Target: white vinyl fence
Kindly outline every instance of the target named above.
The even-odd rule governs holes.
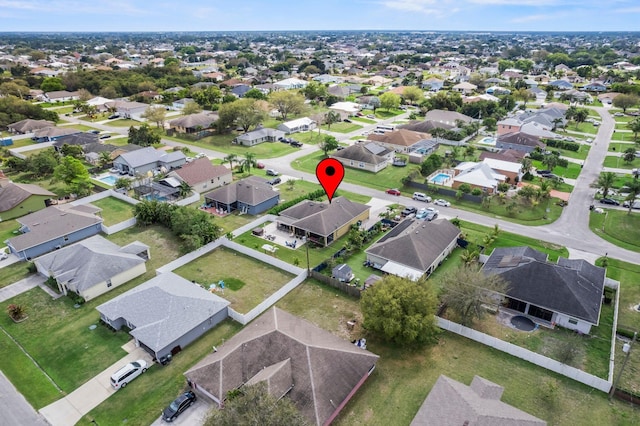
[[[504,352],[572,379],[604,392],[609,392],[612,382],[592,375],[580,370],[513,344],[506,342],[494,337],[439,317],[436,317],[438,325],[441,328]]]

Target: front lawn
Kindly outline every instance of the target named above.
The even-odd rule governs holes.
[[[279,157],[296,151],[298,149],[288,144],[277,142],[264,142],[254,146],[248,147],[231,143],[236,136],[235,134],[225,134],[209,136],[197,141],[193,141],[174,136],[163,135],[162,138],[172,140],[180,143],[195,151],[192,147],[197,147],[216,151],[228,154],[234,154],[241,157],[245,154],[249,152],[255,155],[256,160]],[[296,134],[291,137],[295,138]]]
[[[621,141],[627,141],[634,142],[634,136],[632,132],[628,131],[615,131],[614,129],[614,132],[611,138],[612,140]]]
[[[608,146],[608,151],[613,152],[623,152],[627,149],[630,148],[634,148],[635,150],[636,144],[630,141],[625,143],[619,142],[610,142]]]
[[[103,217],[105,226],[111,226],[131,218],[133,217],[133,210],[134,206],[122,200],[113,197],[109,197],[90,203],[103,210],[99,213]]]
[[[295,135],[295,139],[303,143],[307,144],[316,145],[320,143],[324,140],[325,135],[316,131],[311,131],[309,132],[298,133]]]
[[[368,424],[386,425],[409,424],[439,376],[443,374],[469,385],[475,374],[505,387],[502,401],[557,425],[594,424],[631,424],[640,411],[616,400],[610,403],[605,394],[511,356],[452,333],[442,332],[438,344],[416,349],[402,348],[382,342],[365,331],[353,332],[347,329],[346,321],[361,318],[357,300],[344,295],[335,289],[318,283],[312,280],[308,280],[278,302],[277,306],[326,329],[343,338],[351,340],[363,336],[367,338],[368,350],[381,356],[374,372],[346,406],[337,420],[337,424],[342,426]],[[556,386],[560,391],[549,391]]]
[[[572,122],[567,125],[566,130],[569,131],[593,134],[593,135],[597,134],[599,127],[594,126],[591,122],[583,122],[576,125],[576,122]],[[560,130],[559,134],[566,133],[565,130]]]
[[[223,247],[220,247],[175,270],[175,273],[185,278],[196,282],[208,288],[210,284],[216,284],[220,281],[235,280],[237,284],[235,291],[232,286],[225,288],[219,295],[230,302],[232,308],[241,313],[247,313],[293,278],[293,275],[250,257]],[[212,268],[212,265],[220,265]]]
[[[134,120],[121,118],[123,119],[116,119],[110,120],[104,123],[103,124],[107,126],[120,127],[127,127],[127,128],[132,126],[137,127],[141,125],[142,123]]]
[[[590,145],[584,144],[580,144],[580,147],[578,151],[572,151],[564,149],[561,149],[553,147],[549,147],[548,149],[560,152],[560,155],[566,157],[577,159],[585,160],[587,157],[590,149]]]
[[[358,116],[350,118],[352,121],[356,121],[361,122],[367,124],[375,124],[376,122],[376,121],[371,119]]]
[[[28,268],[28,264],[25,262],[18,262],[11,265],[0,268],[0,288],[5,287],[14,283],[30,275],[30,273],[27,268]]]
[[[633,211],[629,216],[628,211],[624,211],[613,209],[605,209],[606,214],[602,214],[591,212],[589,224],[590,229],[596,234],[606,240],[620,247],[633,251],[640,252],[640,214]]]
[[[630,163],[626,162],[622,157],[612,156],[606,156],[603,165],[605,167],[617,168],[622,169],[629,169],[636,168],[640,167],[640,158],[636,158]]]
[[[576,179],[580,173],[581,169],[580,164],[569,162],[567,167],[556,166],[552,171],[554,175],[564,178]],[[536,169],[541,170],[546,169],[546,166],[540,161],[536,160],[532,160],[532,164]]]
[[[342,122],[332,124],[330,129],[326,124],[321,126],[321,129],[341,133],[350,133],[362,129],[362,126],[356,124],[343,122]]]

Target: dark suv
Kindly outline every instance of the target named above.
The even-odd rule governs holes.
[[[281,183],[281,179],[280,177],[276,177],[268,181],[268,184],[273,185],[271,186]]]
[[[164,409],[162,415],[162,419],[167,422],[171,422],[175,420],[179,415],[193,404],[197,400],[196,396],[193,391],[189,391],[182,394],[171,403],[168,407]]]

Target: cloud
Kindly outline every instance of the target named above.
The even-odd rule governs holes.
[[[512,18],[510,22],[515,23],[524,23],[529,22],[542,21],[547,20],[553,18],[551,15],[543,14],[538,14],[534,15],[522,16],[516,18]]]
[[[76,14],[82,13],[85,14],[112,15],[116,14],[135,15],[149,15],[150,12],[136,7],[126,0],[106,1],[108,0],[95,0],[91,2],[75,0],[73,1],[55,0],[51,1],[41,0],[26,1],[12,0],[0,0],[0,9],[4,9],[3,12],[10,10],[19,11],[34,11],[35,13]]]
[[[457,8],[453,9],[450,6],[452,0],[389,0],[379,2],[379,4],[392,9],[408,12],[416,12],[428,15],[443,16],[454,13],[459,10]]]

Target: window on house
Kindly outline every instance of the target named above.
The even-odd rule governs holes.
[[[107,286],[108,288],[112,286],[112,282],[110,279],[106,281]]]
[[[574,319],[570,319],[568,320],[569,324],[576,325],[578,324],[578,320]]]
[[[69,241],[69,237],[68,236],[64,236],[63,239],[65,242],[68,241]]]
[[[365,168],[365,163],[361,162],[359,164],[360,169],[361,168]]]

